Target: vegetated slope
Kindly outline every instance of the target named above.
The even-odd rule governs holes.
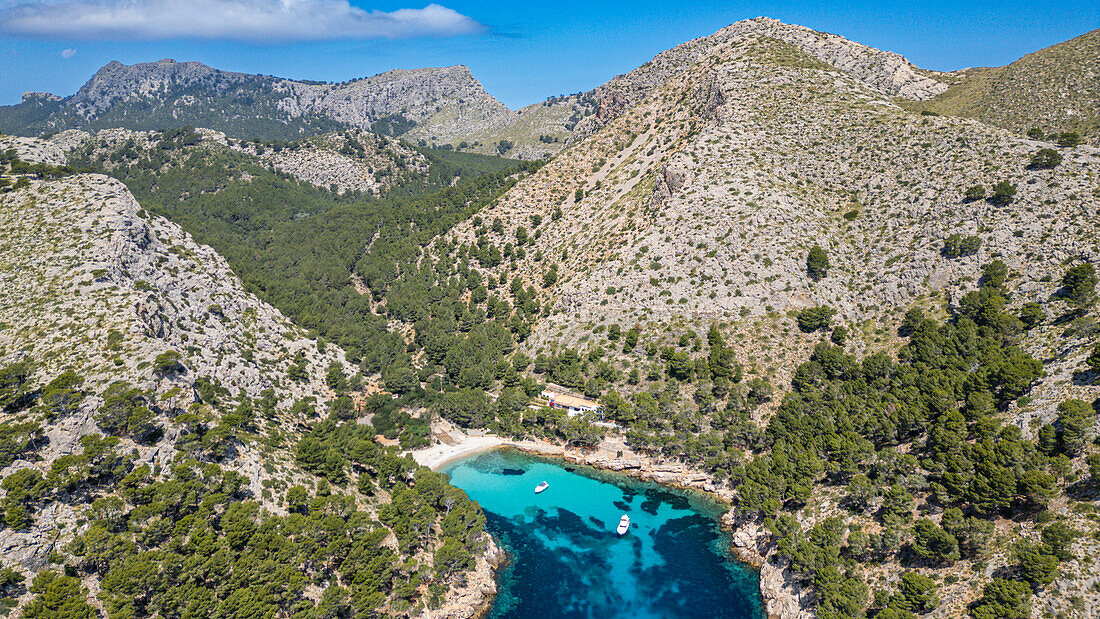
[[[394,355],[405,357],[403,335],[388,331],[385,307],[378,306],[394,283],[415,275],[423,246],[515,183],[515,174],[538,164],[519,164],[517,168],[499,169],[519,163],[468,153],[415,149],[407,156],[398,144],[384,150],[399,157],[388,164],[396,181],[381,198],[355,192],[333,193],[270,171],[257,160],[278,148],[292,157],[308,146],[233,141],[232,148],[223,147],[214,136],[205,138],[173,131],[149,138],[106,131],[76,144],[74,164],[97,166],[127,183],[144,207],[169,218],[222,253],[252,291],[322,337],[340,344],[368,375],[392,364]],[[305,142],[347,139],[346,133]],[[75,142],[63,133],[54,139],[66,145]],[[360,143],[369,144],[366,136],[359,136]]]
[[[954,81],[948,90],[936,98],[913,105],[914,108],[975,118],[1022,134],[1036,127],[1046,134],[1076,132],[1093,145],[1100,144],[1100,55],[1100,28],[1072,39],[1029,54],[1008,65],[1001,67],[969,69],[944,76],[945,81]]]
[[[529,158],[542,152],[557,152],[562,144],[575,142],[588,136],[648,96],[677,74],[688,70],[718,48],[749,35],[767,36],[787,42],[807,54],[803,61],[826,63],[852,75],[877,92],[916,101],[934,97],[948,88],[930,72],[922,71],[897,54],[879,50],[830,34],[764,17],[734,23],[712,35],[693,40],[661,53],[645,64],[590,91],[564,96],[549,97],[545,102],[522,108],[511,122],[504,127],[472,132],[464,136],[464,142],[478,142],[478,147],[515,144],[515,156]]]
[[[458,132],[455,138],[442,147],[453,147],[460,151],[505,155],[509,157],[531,160],[545,158],[557,153],[570,139],[575,128],[582,119],[596,112],[596,101],[589,92],[548,97],[544,102],[527,106],[515,111],[512,119],[506,124],[494,126],[485,126]],[[425,129],[416,127],[405,136],[410,139],[420,137],[427,144],[432,143]],[[463,118],[455,118],[455,125],[464,127]]]
[[[100,69],[76,94],[64,98],[44,93],[26,93],[21,104],[0,107],[0,131],[32,136],[75,128],[90,131],[119,128],[142,131],[188,126],[207,127],[237,139],[290,140],[351,128],[370,131],[387,136],[401,136],[422,146],[453,148],[467,152],[535,159],[558,151],[581,116],[595,110],[591,102],[577,96],[553,98],[514,112],[489,95],[464,66],[392,71],[375,76],[337,84],[298,81],[217,70],[196,62],[164,61],[129,65],[113,62]]]
[[[288,92],[282,81],[276,78],[221,71],[195,62],[179,63],[166,59],[157,62],[129,65],[112,62],[103,67],[73,95],[64,98],[44,93],[27,93],[19,105],[0,107],[0,131],[25,135],[35,135],[75,128],[89,130],[120,128],[135,130],[151,130],[189,125],[217,129],[239,138],[291,139],[346,127],[345,123],[308,111],[284,109],[279,102]]]
[[[137,168],[160,174],[163,167],[205,141],[203,151],[232,162],[242,169],[237,178],[220,179],[222,183],[247,182],[268,168],[338,194],[354,191],[364,195],[381,194],[396,186],[410,185],[427,175],[430,164],[424,157],[395,140],[357,131],[326,135],[295,142],[239,141],[210,130],[185,128],[160,132],[138,132],[122,129],[102,130],[94,134],[71,129],[50,139],[70,150],[74,159],[106,171]]]
[[[1028,169],[1030,155],[1043,146],[967,120],[917,116],[899,109],[833,68],[800,68],[805,56],[783,42],[751,38],[697,65],[600,132],[566,151],[479,216],[486,222],[501,218],[500,233],[484,227],[485,241],[498,247],[517,244],[517,228],[524,225],[524,256],[505,266],[532,283],[542,283],[553,267],[556,282],[545,292],[560,312],[536,332],[550,333],[579,321],[620,322],[624,328],[644,320],[745,320],[784,329],[782,314],[820,303],[837,308],[839,319],[857,324],[872,317],[899,315],[915,301],[937,290],[938,304],[957,298],[982,261],[999,256],[1028,279],[1037,279],[1069,257],[1092,258],[1096,248],[1091,226],[1096,202],[1095,151],[1085,148],[1061,150],[1066,160],[1052,170]],[[977,257],[947,259],[942,255],[943,241],[953,234],[978,235],[984,242]],[[982,184],[987,194],[1002,180],[1018,188],[1012,205],[965,199],[965,189]],[[817,243],[827,250],[832,267],[828,278],[815,284],[805,270],[806,253]],[[784,348],[778,340],[766,353],[759,351],[751,363],[762,366],[764,353],[774,361]],[[474,242],[476,225],[460,227],[458,239]],[[1036,296],[1048,286],[1030,282]]]
[[[582,139],[659,89],[667,82],[723,48],[748,36],[763,36],[783,41],[800,50],[804,55],[800,61],[825,63],[851,75],[879,93],[915,100],[927,99],[946,90],[947,86],[917,69],[900,55],[875,49],[832,34],[823,33],[801,26],[785,24],[770,18],[760,17],[737,22],[711,35],[687,42],[657,55],[651,61],[628,73],[615,78],[584,96],[597,101],[597,110],[578,124],[574,140]]]
[[[597,397],[633,447],[691,462],[739,490],[746,519],[798,514],[802,525],[775,524],[760,542],[796,582],[817,589],[804,603],[846,616],[873,603],[860,582],[895,583],[905,570],[941,578],[939,614],[961,613],[994,575],[1026,579],[1035,605],[1053,611],[1094,608],[1093,569],[1086,559],[1092,540],[1058,560],[1031,546],[1046,521],[1093,531],[1077,500],[1095,489],[1079,477],[1092,448],[1063,450],[1051,443],[1061,421],[1096,436],[1090,403],[1100,393],[1085,362],[1098,338],[1094,310],[1067,300],[1099,258],[1100,153],[1090,147],[1060,149],[966,119],[918,115],[895,107],[885,94],[777,39],[752,35],[719,46],[582,142],[576,143],[449,236],[455,257],[473,257],[489,281],[510,280],[513,293],[538,284],[537,302],[552,307],[521,347],[536,376]],[[961,535],[944,510],[954,505],[994,532],[989,553],[933,558],[922,545],[935,530],[912,519],[928,518]],[[857,366],[882,362],[878,350],[899,356],[887,399],[865,392]],[[945,465],[928,430],[966,404],[962,425],[948,442],[966,459]],[[994,471],[1007,476],[996,507],[981,504],[982,485]],[[807,261],[815,244],[821,247],[829,266],[812,277]],[[855,541],[872,530],[885,550],[864,554]],[[947,492],[943,466],[957,466],[966,482]],[[846,487],[858,477],[867,495],[850,504]],[[907,478],[886,473],[903,452]],[[897,433],[908,410],[911,401],[917,425]],[[1042,498],[1026,489],[1024,479],[1043,480]],[[584,444],[598,440],[578,429],[571,439]],[[1030,571],[1039,561],[1052,568],[1040,578]],[[1004,517],[1028,523],[1016,532]],[[899,592],[894,611],[910,603]],[[849,462],[847,449],[866,450]],[[895,427],[879,436],[879,422]],[[1021,451],[992,456],[991,449]]]
[[[469,616],[494,586],[485,556],[496,551],[482,531],[482,512],[442,478],[374,442],[375,431],[392,421],[393,404],[367,402],[375,425],[356,423],[363,412],[346,393],[358,382],[338,346],[317,343],[270,306],[245,291],[223,258],[167,220],[147,214],[118,180],[35,163],[39,152],[51,153],[50,145],[23,139],[16,160],[6,153],[0,165],[0,214],[5,232],[0,254],[4,294],[0,296],[0,508],[1,597],[5,608],[21,607],[23,616],[51,616],[59,603],[80,616],[228,616],[241,612],[421,615],[433,607],[434,616]],[[1,152],[13,141],[0,137]]]

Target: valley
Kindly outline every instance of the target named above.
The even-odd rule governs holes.
[[[65,596],[78,616],[470,617],[491,609],[502,551],[489,533],[513,527],[437,471],[449,457],[507,444],[709,492],[730,509],[723,519],[737,555],[761,565],[762,604],[771,617],[1086,617],[1100,613],[1095,556],[1100,538],[1100,350],[1095,267],[1100,258],[1100,163],[1092,89],[1096,31],[998,68],[942,73],[832,34],[758,17],[684,43],[592,90],[512,111],[487,93],[466,67],[396,71],[335,85],[225,72],[189,61],[105,66],[71,98],[32,94],[0,114],[0,258],[0,433],[2,506],[0,604],[27,617],[48,617],[49,600]],[[547,388],[599,403],[599,413],[572,415],[546,401]]]

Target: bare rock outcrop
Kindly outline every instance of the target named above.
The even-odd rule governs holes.
[[[15,150],[17,157],[26,162],[43,163],[51,165],[64,165],[68,159],[65,149],[51,142],[34,138],[0,135],[0,150],[5,151],[11,149]]]
[[[694,90],[693,97],[696,105],[699,106],[701,116],[705,118],[715,118],[719,109],[726,103],[726,96],[715,73],[710,72],[699,86]]]
[[[419,615],[420,619],[468,619],[484,616],[488,611],[498,591],[495,571],[502,566],[506,559],[505,553],[488,534],[483,534],[486,541],[485,552],[477,558],[475,568],[465,574],[464,581],[453,589],[442,606],[437,609],[426,610]]]
[[[200,377],[215,377],[225,388],[257,398],[266,389],[274,389],[283,400],[311,395],[323,399],[329,391],[323,379],[327,366],[343,359],[343,352],[331,345],[323,351],[276,309],[247,293],[224,259],[211,248],[195,242],[175,224],[145,212],[122,183],[106,176],[83,174],[52,181],[34,181],[29,188],[0,196],[0,218],[10,244],[6,254],[14,267],[0,275],[8,294],[0,300],[0,318],[10,327],[0,332],[1,359],[8,363],[23,355],[49,360],[42,365],[46,374],[72,368],[97,386],[122,377],[152,389],[161,381],[187,389]],[[169,349],[180,353],[182,369],[155,379],[145,367]],[[304,382],[285,380],[290,360],[300,352],[307,376]],[[65,338],[32,337],[44,324],[68,334]],[[34,139],[34,147],[50,156],[52,145]],[[127,353],[120,366],[115,359],[122,350]]]
[[[880,50],[854,42],[838,35],[820,32],[803,26],[785,24],[777,20],[765,17],[755,19],[738,22],[716,33],[711,38],[720,41],[732,39],[751,34],[764,35],[795,45],[814,58],[844,71],[868,86],[884,94],[916,100],[930,99],[946,91],[948,85],[921,73],[909,61],[899,54]]]
[[[457,65],[449,67],[391,71],[375,76],[335,85],[316,85],[284,80],[278,86],[278,92],[287,94],[278,103],[279,108],[295,116],[309,113],[322,115],[361,128],[369,128],[374,121],[397,114],[418,124],[426,124],[420,130],[444,142],[450,142],[459,136],[491,127],[501,126],[513,120],[515,114],[485,91],[466,66]]]
[[[659,209],[676,192],[683,186],[687,173],[687,169],[682,162],[665,165],[656,176],[653,193],[650,199],[649,208],[653,210]]]

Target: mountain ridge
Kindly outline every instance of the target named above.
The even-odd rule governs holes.
[[[673,75],[699,61],[715,50],[751,35],[766,36],[782,40],[799,48],[805,53],[854,77],[884,94],[919,100],[932,97],[946,90],[947,85],[920,74],[910,62],[899,54],[883,51],[851,41],[841,36],[817,31],[803,26],[787,24],[765,16],[733,23],[710,35],[692,40],[660,53],[637,69],[615,77],[591,92],[601,104],[596,114],[585,119],[584,126],[571,138],[572,142],[582,139],[608,119],[613,117],[664,83]]]
[[[921,73],[900,55],[862,45],[841,37],[763,17],[744,20],[661,53],[640,68],[614,78],[591,91],[511,110],[487,93],[465,65],[392,71],[333,84],[223,71],[195,61],[177,62],[170,59],[127,65],[114,61],[104,66],[70,98],[28,92],[22,104],[0,108],[0,131],[41,133],[63,129],[121,126],[132,129],[158,129],[185,123],[220,130],[239,138],[269,137],[288,139],[351,126],[396,134],[431,145],[462,146],[474,152],[507,154],[529,159],[555,154],[564,144],[582,139],[598,124],[620,112],[695,56],[707,53],[707,49],[750,34],[765,34],[786,40],[821,60],[857,77],[885,93],[918,100],[941,93],[947,86]],[[204,105],[221,107],[231,119],[214,118],[198,109]],[[132,111],[110,110],[115,100],[147,108]],[[241,118],[248,107],[251,115],[266,119],[247,122]],[[249,130],[270,135],[246,135]]]
[[[1043,71],[1030,60],[1083,45],[1075,66],[1087,68],[1089,50],[1095,51],[1094,32],[1028,55],[1006,67],[942,73],[920,69],[899,54],[870,47],[843,37],[764,17],[743,20],[655,55],[650,61],[591,90],[511,110],[488,93],[465,65],[392,70],[335,84],[221,70],[196,61],[177,62],[170,59],[126,65],[114,60],[100,68],[73,96],[61,97],[47,93],[25,93],[20,105],[0,107],[0,131],[37,134],[70,128],[95,129],[119,126],[143,131],[187,124],[221,130],[236,138],[292,139],[352,127],[405,137],[420,144],[531,159],[553,155],[567,144],[578,142],[712,49],[753,34],[783,40],[820,61],[859,79],[871,88],[912,108],[976,117],[1021,132],[1038,123],[1047,131],[1080,130],[1089,140],[1095,139],[1095,103],[1087,81],[1076,87],[1074,109],[1052,107],[1037,118],[1019,112],[1024,101],[1053,101],[1057,86],[1035,84],[1034,75]],[[209,114],[210,108],[220,109],[222,114]],[[1029,93],[1016,98],[1013,91]]]
[[[164,59],[154,62],[125,65],[115,60],[98,70],[73,96],[63,98],[27,93],[22,104],[0,109],[7,112],[7,122],[0,113],[0,129],[10,133],[22,122],[24,130],[42,132],[75,128],[95,130],[101,128],[158,129],[183,125],[200,126],[223,131],[237,138],[293,139],[356,126],[389,134],[400,134],[420,123],[425,137],[450,140],[455,128],[447,126],[447,119],[461,114],[474,127],[500,125],[512,114],[502,103],[487,94],[466,66],[397,70],[336,84],[318,83],[225,71],[195,61],[181,62]],[[444,120],[437,122],[432,118],[442,115]]]

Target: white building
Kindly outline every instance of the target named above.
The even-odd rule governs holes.
[[[541,394],[548,402],[550,407],[565,410],[570,417],[578,415],[582,413],[598,413],[600,408],[597,402],[581,397],[573,395],[555,392],[548,389]]]

